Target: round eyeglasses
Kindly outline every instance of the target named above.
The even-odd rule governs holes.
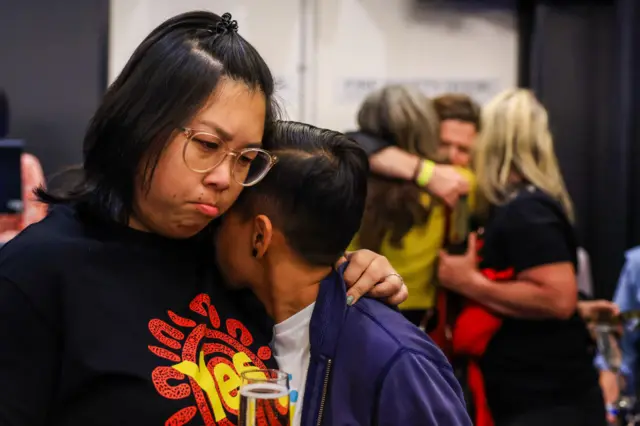
[[[229,156],[233,157],[231,171],[232,179],[244,186],[251,186],[260,182],[277,162],[277,157],[260,148],[247,148],[236,151],[228,148],[225,142],[218,137],[209,133],[198,131],[188,128],[181,128],[187,138],[183,150],[183,159],[188,168],[195,172],[202,173],[208,173],[217,167]]]

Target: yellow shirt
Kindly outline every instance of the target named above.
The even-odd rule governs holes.
[[[435,265],[438,254],[444,243],[445,225],[445,207],[438,203],[432,207],[427,223],[412,228],[404,237],[401,242],[401,248],[394,247],[390,244],[388,236],[383,240],[379,253],[386,257],[394,268],[402,277],[409,291],[409,298],[399,307],[406,310],[415,309],[427,309],[434,306],[436,293],[435,281],[436,277]],[[471,211],[475,204],[475,177],[468,169],[458,169],[460,173],[469,180],[471,187],[468,200]],[[350,252],[359,248],[358,236],[356,235],[349,247]],[[421,199],[425,206],[429,204],[431,198],[426,192]]]

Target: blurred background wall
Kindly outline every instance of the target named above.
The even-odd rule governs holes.
[[[7,93],[10,104],[10,136],[26,139],[27,150],[39,158],[46,174],[50,174],[64,166],[80,162],[82,139],[88,122],[105,89],[107,82],[107,44],[109,0],[66,0],[58,2],[43,0],[0,0],[0,85]]]
[[[468,2],[437,2],[410,0],[290,0],[267,1],[259,0],[181,0],[112,0],[110,10],[109,79],[113,80],[137,45],[154,27],[170,16],[193,9],[210,9],[217,13],[230,12],[238,21],[241,34],[256,46],[279,79],[282,97],[290,118],[342,130],[353,128],[357,109],[364,96],[375,87],[390,81],[417,83],[428,93],[435,94],[445,91],[469,91],[482,101],[501,90],[517,84],[518,37],[515,2],[494,1],[470,7]]]

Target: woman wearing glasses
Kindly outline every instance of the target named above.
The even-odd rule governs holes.
[[[278,160],[260,145],[267,137],[276,114],[273,98],[274,83],[269,69],[254,48],[237,34],[237,23],[228,15],[195,12],[177,16],[160,25],[144,40],[106,94],[85,135],[83,179],[68,192],[53,194],[41,191],[41,198],[53,205],[49,216],[11,241],[0,254],[0,423],[8,425],[181,425],[185,424],[234,425],[239,407],[239,375],[248,369],[276,367],[269,345],[271,327],[260,305],[248,295],[225,289],[211,260],[215,258],[210,236],[211,222],[226,212],[245,186],[255,185]],[[355,286],[349,290],[355,298],[379,282],[373,295],[398,303],[406,297],[406,290],[385,259],[370,252],[353,253],[345,279]]]

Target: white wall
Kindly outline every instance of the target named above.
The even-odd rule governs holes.
[[[253,44],[271,66],[275,76],[283,82],[279,84],[280,94],[284,99],[284,104],[291,117],[298,117],[295,88],[300,84],[297,71],[300,60],[300,29],[297,18],[300,14],[300,0],[279,0],[273,1],[253,0],[111,0],[110,5],[109,64],[109,82],[113,81],[137,46],[149,32],[169,17],[191,10],[209,10],[220,15],[228,11],[238,23],[240,33]]]
[[[514,13],[510,11],[464,12],[419,6],[416,0],[180,0],[111,0],[110,47],[109,77],[113,80],[137,45],[154,27],[170,16],[189,10],[208,9],[220,14],[228,11],[238,20],[240,33],[259,50],[280,82],[280,93],[290,118],[341,130],[352,128],[359,103],[368,91],[387,82],[397,81],[417,84],[430,95],[448,91],[465,90],[482,102],[497,91],[516,85],[517,67],[517,37]]]

